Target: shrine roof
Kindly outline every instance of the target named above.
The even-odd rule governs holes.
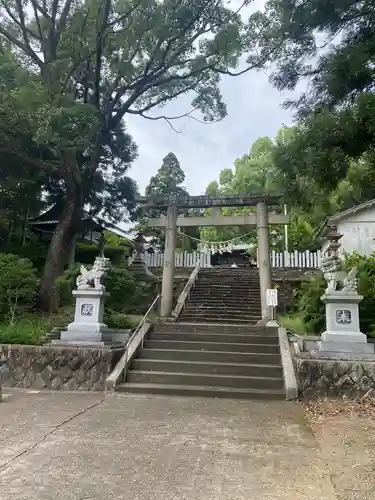
[[[165,207],[173,205],[186,208],[208,208],[216,206],[219,207],[254,206],[261,202],[265,202],[269,206],[278,205],[283,195],[239,195],[217,196],[197,195],[199,196],[193,196],[157,198],[151,200],[147,197],[138,197],[136,201],[143,207]]]
[[[55,225],[58,223],[61,215],[61,208],[57,203],[50,208],[36,217],[28,219],[28,224],[34,227],[42,226]],[[106,229],[126,239],[131,239],[128,233],[119,227],[112,223],[98,216],[91,216],[88,212],[84,210],[82,220],[90,224],[90,227],[94,226],[100,229]]]

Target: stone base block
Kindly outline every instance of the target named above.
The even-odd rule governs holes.
[[[332,341],[333,340],[323,341],[325,340],[317,342],[318,351],[324,353],[353,353],[374,354],[374,344],[369,344],[364,342],[342,341],[338,340]]]
[[[104,345],[107,343],[112,343],[112,336],[110,332],[106,331],[107,329],[106,325],[102,324],[98,324],[98,328],[92,328],[91,325],[87,328],[82,328],[82,325],[79,325],[79,329],[72,328],[73,324],[70,324],[67,330],[61,332],[59,343],[81,345]]]
[[[336,342],[365,344],[367,343],[367,339],[366,335],[359,331],[348,332],[338,331],[327,331],[322,334],[321,339],[324,342]]]
[[[76,341],[73,340],[69,341],[63,340],[53,339],[49,345],[64,347],[62,346],[69,347],[96,348],[117,349],[125,346],[123,342],[105,341],[95,341],[97,342],[91,341],[82,340]]]
[[[80,323],[73,322],[68,325],[67,329],[67,333],[72,334],[76,333],[81,332],[81,336],[83,334],[89,333],[90,334],[91,332],[100,333],[104,332],[109,328],[104,323],[98,322],[88,323],[78,322]]]

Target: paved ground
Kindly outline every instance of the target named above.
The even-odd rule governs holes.
[[[12,397],[0,406],[0,500],[186,500],[333,500],[366,499],[371,497],[336,496],[330,470],[327,466],[328,455],[324,453],[306,421],[301,407],[292,403],[263,403],[220,400],[121,395],[49,393],[5,390]]]

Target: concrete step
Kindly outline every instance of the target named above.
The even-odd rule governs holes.
[[[175,396],[206,397],[219,398],[261,400],[285,400],[285,393],[284,389],[276,390],[248,389],[228,388],[204,386],[196,386],[164,384],[143,384],[126,382],[117,386],[116,390],[120,392],[142,394],[149,394]]]
[[[225,277],[219,276],[215,279],[210,279],[198,278],[194,286],[196,286],[199,284],[207,286],[220,286],[224,287],[229,286],[239,286],[244,288],[247,287],[259,287],[259,279],[250,280],[246,279],[245,280],[240,277],[234,277],[229,279]]]
[[[144,349],[161,349],[182,350],[213,351],[241,352],[246,353],[258,353],[279,354],[279,346],[277,345],[258,344],[236,343],[198,342],[175,341],[165,340],[146,340],[144,344]]]
[[[230,291],[250,291],[248,290],[256,291],[260,290],[259,285],[239,284],[235,282],[231,283],[224,283],[226,282],[218,283],[203,283],[198,281],[194,286],[193,290],[205,290],[212,289],[212,290],[225,292]]]
[[[240,314],[236,316],[232,315],[225,315],[225,311],[223,311],[222,315],[216,314],[217,315],[209,314],[205,311],[200,311],[198,314],[197,311],[185,311],[183,310],[180,316],[181,320],[186,321],[192,322],[196,321],[199,322],[203,321],[211,323],[231,323],[247,325],[255,324],[259,320],[261,319],[261,315],[244,315]]]
[[[231,284],[236,284],[240,286],[246,286],[253,285],[259,287],[259,277],[253,279],[243,278],[242,276],[238,276],[228,277],[219,275],[214,278],[212,277],[203,277],[199,276],[195,283],[198,284],[212,284],[224,286]]]
[[[231,268],[216,270],[207,270],[202,267],[199,271],[199,277],[216,276],[225,276],[223,275],[231,276],[236,275],[246,277],[250,277],[259,276],[259,270],[252,271],[249,267],[249,269],[243,268]]]
[[[140,354],[140,359],[152,359],[184,361],[199,362],[229,363],[250,364],[252,363],[260,365],[260,364],[277,365],[281,362],[280,353],[251,353],[243,352],[219,351],[195,350],[184,349],[144,348]]]
[[[183,311],[195,314],[196,313],[202,315],[203,312],[209,316],[215,316],[217,315],[221,317],[225,316],[230,315],[230,317],[235,316],[249,316],[258,315],[260,312],[260,308],[255,307],[251,308],[243,307],[237,304],[237,309],[231,308],[227,309],[224,305],[222,307],[219,303],[217,306],[210,306],[206,307],[202,306],[192,306],[189,302],[186,307]]]
[[[252,314],[254,313],[259,314],[260,310],[260,305],[252,304],[228,304],[224,302],[220,302],[219,300],[210,302],[197,302],[189,300],[185,309],[186,310],[190,309],[193,311],[198,311],[202,309],[209,311],[213,311],[217,310],[221,311],[224,310],[229,313],[243,313]]]
[[[234,286],[233,287],[223,288],[208,286],[206,287],[202,286],[199,287],[191,289],[193,290],[189,293],[196,295],[202,295],[207,294],[211,296],[231,296],[235,295],[240,296],[245,295],[246,297],[255,296],[260,296],[260,290],[251,289],[249,288],[244,288],[242,291]]]
[[[273,335],[277,336],[278,332],[278,328],[269,328],[262,326],[249,326],[230,324],[216,324],[200,323],[196,322],[192,323],[179,321],[178,323],[168,322],[160,323],[154,326],[154,332],[178,332],[195,333],[193,332],[202,333],[232,333],[256,335],[256,334],[267,335]]]
[[[250,364],[223,363],[211,362],[198,362],[175,360],[164,360],[140,358],[132,361],[130,369],[138,371],[169,372],[194,373],[198,373],[222,375],[246,376],[282,378],[282,365]]]
[[[238,302],[238,300],[249,302],[255,301],[260,303],[260,294],[254,293],[231,293],[225,294],[219,293],[199,292],[199,293],[194,289],[189,296],[190,300],[199,301],[206,301],[211,302],[219,300],[219,301],[228,303],[229,304]]]
[[[223,305],[218,304],[217,306],[208,306],[200,305],[202,306],[195,305],[195,306],[189,303],[182,311],[188,312],[194,314],[202,315],[203,313],[209,316],[215,316],[217,315],[221,317],[230,315],[230,317],[237,316],[258,316],[261,310],[260,307],[255,307],[251,308],[243,307],[237,305],[237,308],[228,308]]]
[[[149,337],[150,340],[159,340],[182,341],[191,342],[189,341],[208,342],[240,343],[251,344],[278,345],[278,337],[274,336],[262,335],[238,334],[204,333],[195,333],[173,332],[152,332]]]
[[[221,375],[201,373],[165,372],[130,370],[127,375],[127,381],[131,383],[156,384],[189,385],[198,385],[217,387],[224,387],[252,389],[266,389],[271,390],[283,388],[284,382],[281,377],[258,377],[227,375]]]
[[[204,290],[200,291],[194,290],[190,293],[190,299],[194,299],[196,301],[211,300],[217,300],[224,301],[229,303],[238,301],[251,302],[260,302],[260,293],[250,292],[242,292],[238,293],[234,292],[225,292],[214,291],[210,290]]]

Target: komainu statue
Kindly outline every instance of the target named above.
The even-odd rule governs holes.
[[[81,265],[80,271],[80,275],[76,278],[77,289],[82,290],[94,289],[97,290],[105,290],[105,288],[102,282],[103,282],[104,277],[110,266],[110,259],[103,256],[96,257],[92,268],[88,270],[84,265]]]
[[[341,259],[335,255],[326,255],[323,256],[322,263],[322,269],[324,277],[327,283],[326,293],[340,291],[348,293],[357,293],[358,282],[357,277],[357,268],[352,268],[348,274],[343,268]]]

